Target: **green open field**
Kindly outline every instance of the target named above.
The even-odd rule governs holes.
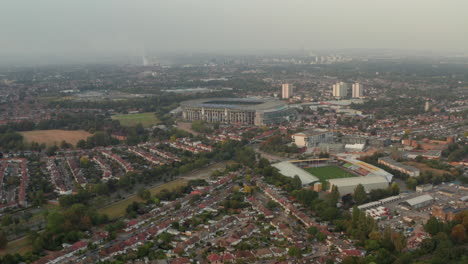
[[[325,166],[323,167],[315,167],[305,168],[306,171],[312,174],[318,178],[319,178],[325,188],[327,185],[326,183],[328,179],[343,178],[355,177],[357,176],[341,168],[334,166]]]
[[[32,250],[32,246],[28,238],[26,236],[19,239],[12,241],[10,241],[5,249],[0,249],[0,256],[2,256],[8,254],[13,254],[17,253],[22,254],[26,253]]]
[[[112,116],[112,119],[117,120],[119,121],[122,126],[134,126],[140,123],[145,127],[150,127],[159,123],[159,121],[155,115],[154,112],[147,112],[145,113],[132,114],[128,114],[116,115]]]
[[[103,213],[108,215],[110,219],[115,219],[125,215],[127,207],[135,201],[138,202],[143,202],[137,195],[132,195],[127,198],[112,204],[112,205],[99,209],[99,213]],[[152,195],[158,194],[161,190],[165,189],[172,190],[180,186],[187,184],[187,180],[183,179],[179,179],[160,185],[159,185],[149,189]]]

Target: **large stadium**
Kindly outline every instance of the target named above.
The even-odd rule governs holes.
[[[256,125],[269,125],[279,123],[285,120],[290,120],[295,118],[296,111],[289,107],[284,101],[263,99],[239,98],[208,98],[204,99],[199,99],[182,102],[181,106],[183,111],[183,119],[190,121],[201,120],[211,122]]]
[[[361,184],[367,192],[376,189],[385,189],[392,181],[393,175],[379,168],[365,162],[351,158],[343,157],[335,158],[312,159],[302,160],[283,161],[272,165],[278,169],[280,173],[288,177],[295,177],[296,175],[300,178],[303,185],[314,185],[314,190],[316,184],[320,182],[323,188],[331,191],[333,186],[337,187],[342,196],[353,193],[357,185]]]

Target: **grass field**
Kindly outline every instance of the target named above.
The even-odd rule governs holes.
[[[145,112],[147,113],[132,114],[128,114],[116,115],[112,116],[112,119],[117,120],[119,121],[122,126],[134,126],[140,123],[145,127],[150,127],[159,123],[159,121],[155,115],[154,112]]]
[[[32,246],[28,238],[27,237],[23,237],[17,240],[11,241],[10,241],[5,249],[1,249],[0,252],[0,256],[8,254],[13,254],[17,253],[22,254],[26,253],[32,250]]]
[[[108,215],[110,219],[115,219],[125,215],[126,209],[129,205],[135,201],[138,202],[143,202],[137,195],[132,195],[125,199],[112,204],[112,205],[99,209],[99,213],[103,213]],[[165,189],[172,190],[180,186],[187,184],[187,180],[183,179],[179,179],[160,185],[159,185],[149,189],[152,195],[158,194],[161,190]]]
[[[327,180],[331,179],[340,178],[346,178],[353,177],[357,176],[341,168],[334,166],[325,166],[323,167],[315,167],[305,168],[306,171],[312,174],[318,178],[322,183],[325,189],[327,185],[327,183],[326,185]]]
[[[85,131],[81,130],[70,131],[66,130],[38,130],[34,131],[19,132],[23,135],[25,142],[33,142],[31,141],[37,142],[41,144],[44,143],[48,146],[59,145],[63,140],[74,145],[80,140],[82,139],[86,140],[87,137],[91,136],[91,134]]]

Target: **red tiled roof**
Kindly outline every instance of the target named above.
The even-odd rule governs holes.
[[[234,256],[233,255],[229,253],[225,253],[223,256],[223,261],[229,261],[234,259]]]
[[[212,262],[220,261],[221,259],[221,258],[218,254],[214,253],[210,255],[209,254],[208,259],[211,263]]]

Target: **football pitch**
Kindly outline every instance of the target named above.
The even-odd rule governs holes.
[[[305,170],[318,178],[323,183],[321,184],[325,184],[327,180],[331,179],[340,178],[356,177],[357,176],[341,168],[334,166],[325,166],[323,167],[315,167],[305,168]]]

